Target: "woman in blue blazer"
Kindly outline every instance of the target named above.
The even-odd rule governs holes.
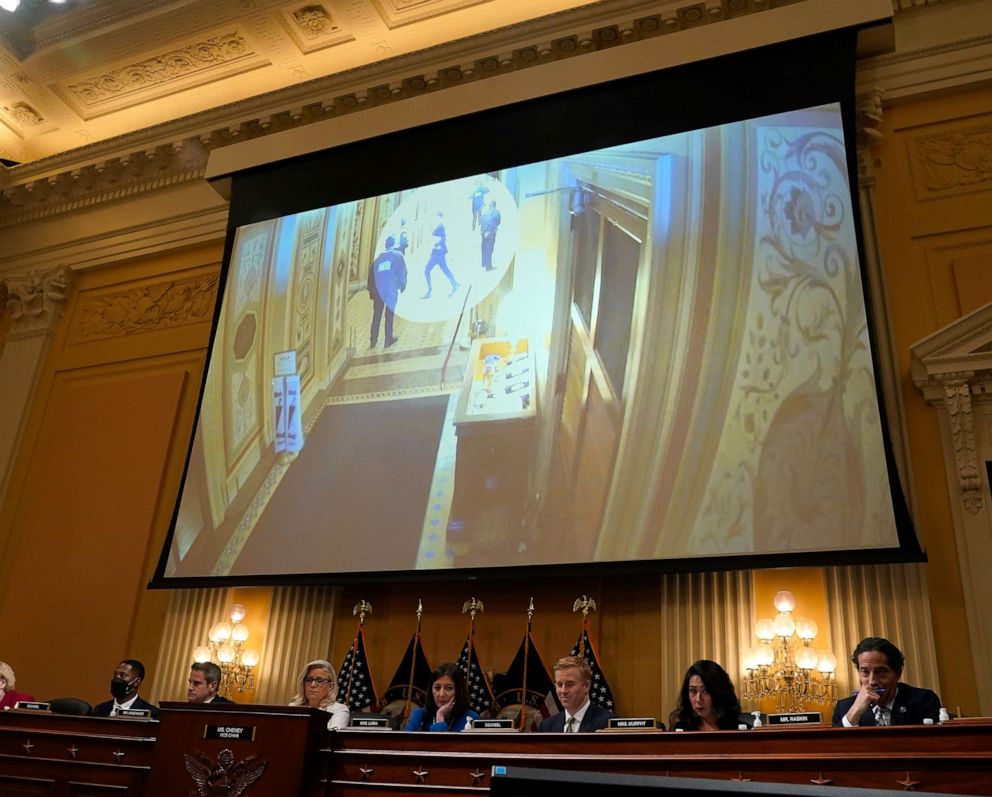
[[[441,664],[432,674],[431,687],[427,697],[426,706],[413,711],[404,730],[441,732],[448,731],[462,731],[470,720],[478,719],[478,714],[468,707],[468,690],[464,672],[454,663]]]

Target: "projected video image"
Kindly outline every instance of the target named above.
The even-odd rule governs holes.
[[[237,231],[203,399],[165,576],[362,573],[768,554],[898,546],[880,425],[839,107],[825,105],[457,179],[245,226]]]

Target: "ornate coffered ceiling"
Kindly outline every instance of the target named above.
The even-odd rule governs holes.
[[[65,6],[32,7],[29,0],[15,15],[0,11],[0,158],[23,163],[295,85],[540,18],[591,5],[587,0],[244,0],[73,0]],[[770,0],[709,0],[694,2],[671,3],[673,15],[700,17],[726,9],[774,5]]]

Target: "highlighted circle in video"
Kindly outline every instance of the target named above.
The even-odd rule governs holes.
[[[407,271],[407,289],[399,294],[393,309],[396,315],[411,321],[428,323],[454,317],[466,306],[477,305],[497,287],[513,259],[519,238],[519,215],[513,196],[500,181],[487,174],[416,189],[391,215],[377,241],[377,255],[386,250],[387,239],[392,237],[393,249],[403,255]]]

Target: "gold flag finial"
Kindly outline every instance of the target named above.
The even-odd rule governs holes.
[[[418,623],[420,622],[423,612],[423,608],[422,599],[418,598],[418,604],[416,613],[418,618]]]
[[[573,612],[582,611],[583,617],[587,617],[589,612],[598,610],[595,600],[583,594],[581,597],[576,599],[573,605]]]
[[[534,599],[531,596],[529,603],[529,605],[527,610],[528,624],[532,621],[533,615],[535,611]]]
[[[484,611],[484,607],[482,602],[474,597],[472,597],[464,603],[462,611],[463,613],[470,613],[471,619],[474,620],[476,613]]]
[[[372,604],[363,599],[356,603],[353,609],[353,616],[358,615],[360,625],[364,625],[365,616],[372,613]]]

